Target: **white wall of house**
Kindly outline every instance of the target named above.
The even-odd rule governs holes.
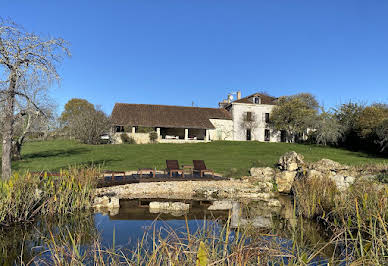
[[[210,119],[210,122],[214,125],[215,129],[210,129],[209,132],[210,140],[233,140],[233,122],[232,120],[220,119]]]
[[[255,125],[251,128],[251,140],[265,141],[265,129],[269,129],[265,121],[265,113],[271,113],[275,105],[260,104],[232,103],[232,108],[231,110],[233,119],[234,139],[235,140],[245,141],[247,136],[246,129],[242,125],[247,112],[252,112],[252,117],[256,120],[251,124]],[[275,132],[270,129],[270,142],[280,142],[280,132]]]

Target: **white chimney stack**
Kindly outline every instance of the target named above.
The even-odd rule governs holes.
[[[241,90],[237,91],[237,100],[241,99],[241,91],[239,91]]]

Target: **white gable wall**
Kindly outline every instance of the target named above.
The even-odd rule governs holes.
[[[210,122],[214,125],[215,129],[213,129],[209,130],[209,134],[210,140],[233,140],[233,122],[232,120],[220,119],[210,119]]]
[[[246,141],[246,128],[242,127],[243,120],[247,112],[252,112],[252,115],[255,119],[255,127],[251,129],[251,136],[252,140],[265,141],[264,136],[265,129],[267,128],[265,121],[265,113],[271,113],[275,105],[259,104],[235,103],[232,103],[232,111],[234,135],[233,139],[235,140]],[[280,133],[271,131],[270,142],[280,142]]]

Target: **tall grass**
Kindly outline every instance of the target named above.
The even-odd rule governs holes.
[[[90,207],[93,196],[93,189],[96,185],[98,172],[95,168],[70,168],[69,170],[61,171],[59,176],[52,176],[46,173],[39,174],[25,173],[14,173],[10,179],[6,181],[0,181],[0,226],[8,226],[19,223],[28,222],[39,214],[51,215],[60,214],[69,214],[79,210],[85,209]]]
[[[298,208],[298,213],[303,216],[310,218],[315,218],[324,222],[332,233],[340,236],[337,241],[341,243],[343,254],[340,254],[348,260],[362,264],[377,265],[386,265],[388,262],[388,187],[371,181],[361,180],[356,181],[350,188],[345,191],[340,192],[330,180],[317,178],[308,180],[302,179],[297,181],[294,186],[295,198]]]
[[[240,227],[236,229],[231,229],[229,218],[224,225],[219,227],[214,223],[206,223],[195,232],[191,232],[187,229],[181,231],[172,229],[167,226],[158,230],[154,229],[144,234],[142,239],[137,242],[137,246],[133,249],[115,248],[114,241],[110,248],[103,247],[97,237],[86,249],[77,232],[66,231],[62,234],[69,237],[47,237],[45,245],[46,249],[40,253],[46,256],[38,256],[26,263],[35,263],[47,265],[267,265],[282,265],[283,263],[300,265],[312,263],[318,263],[324,259],[320,256],[322,247],[307,249],[298,244],[294,245],[290,244],[288,239],[283,239],[276,235],[260,232],[249,227]]]

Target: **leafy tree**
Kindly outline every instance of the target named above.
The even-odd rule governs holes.
[[[296,95],[280,97],[277,101],[277,104],[274,108],[271,114],[270,125],[272,129],[279,131],[283,130],[287,132],[288,137],[286,138],[290,141],[294,141],[298,136],[301,136],[306,133],[308,129],[314,127],[314,121],[317,116],[319,105],[314,96],[310,94],[306,93],[296,94]]]
[[[89,103],[86,99],[73,98],[66,103],[64,107],[64,110],[61,115],[60,120],[61,123],[63,127],[68,127],[71,123],[73,119],[74,119],[81,114],[95,109],[93,104]]]
[[[370,137],[375,133],[375,129],[381,124],[383,120],[388,119],[388,106],[383,104],[373,104],[375,105],[368,106],[364,108],[360,114],[357,125],[359,129],[359,133],[360,137],[366,139]]]
[[[3,109],[2,136],[3,140],[2,151],[2,179],[9,179],[11,175],[11,161],[15,122],[17,114],[15,108],[18,99],[29,102],[37,111],[43,112],[36,103],[25,90],[29,88],[29,84],[38,80],[40,84],[48,85],[55,80],[59,80],[59,76],[56,69],[58,64],[62,61],[63,55],[70,56],[66,41],[60,38],[42,38],[41,36],[28,32],[22,27],[11,21],[7,21],[0,18],[0,100],[3,104]]]
[[[359,127],[358,122],[361,114],[365,107],[362,105],[355,103],[350,102],[345,104],[341,104],[338,108],[334,109],[334,116],[337,121],[342,127],[343,132],[342,136],[340,140],[340,144],[346,146],[350,148],[355,148],[360,146],[360,140],[358,135]]]
[[[376,128],[376,137],[375,143],[378,145],[380,153],[388,150],[388,119],[384,119]]]

